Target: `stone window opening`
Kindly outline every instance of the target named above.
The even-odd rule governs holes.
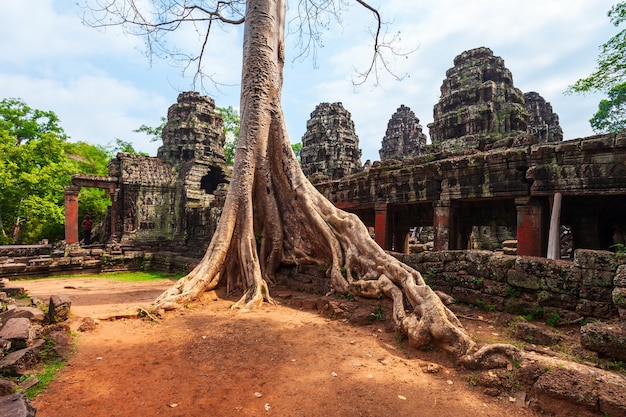
[[[220,167],[211,167],[206,175],[201,178],[200,187],[203,190],[208,194],[213,194],[217,188],[219,184],[226,183],[228,182],[223,171]]]

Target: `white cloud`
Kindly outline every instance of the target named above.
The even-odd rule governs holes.
[[[332,25],[323,40],[325,47],[319,51],[317,70],[311,61],[290,63],[297,52],[288,50],[283,99],[286,121],[292,141],[300,141],[312,110],[322,101],[341,101],[352,115],[363,151],[363,159],[378,159],[378,151],[388,120],[401,104],[409,106],[419,118],[426,133],[446,70],[452,67],[454,57],[468,49],[486,45],[503,59],[513,75],[516,86],[523,91],[537,91],[549,101],[559,115],[567,139],[592,133],[587,122],[597,107],[599,96],[565,96],[561,93],[568,85],[593,70],[599,46],[616,32],[606,17],[611,1],[591,2],[587,0],[422,0],[376,0],[384,18],[391,21],[390,33],[400,32],[403,50],[420,47],[406,59],[392,59],[395,73],[410,75],[400,84],[384,73],[380,79],[381,89],[366,85],[355,94],[350,80],[355,66],[360,69],[366,67],[371,56],[371,40],[368,36],[373,20],[370,12],[357,5],[348,8],[342,18],[342,25]],[[36,7],[25,1],[4,2],[0,7],[3,17],[0,36],[3,41],[3,53],[0,57],[0,89],[3,97],[20,97],[32,107],[53,111],[60,116],[63,128],[74,138],[105,144],[117,137],[135,142],[137,148],[155,153],[158,144],[146,143],[147,137],[131,132],[141,124],[156,125],[181,91],[191,89],[192,79],[181,77],[179,69],[170,67],[168,61],[155,61],[151,67],[144,54],[141,38],[120,35],[120,28],[110,28],[103,33],[82,24],[75,4],[59,0],[39,0]],[[215,74],[215,80],[230,86],[205,85],[219,106],[238,106],[241,63],[241,27],[232,27],[223,32],[216,30],[212,33],[204,60],[206,73]],[[201,38],[196,31],[188,29],[173,33],[170,44],[196,52]]]

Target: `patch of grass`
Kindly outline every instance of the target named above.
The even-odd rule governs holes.
[[[184,275],[179,273],[173,274],[168,272],[156,271],[121,271],[119,272],[104,273],[91,275],[60,275],[43,278],[46,279],[73,278],[100,278],[111,279],[123,282],[137,282],[166,279],[177,280]]]
[[[561,317],[558,313],[554,312],[550,312],[552,313],[549,313],[545,320],[547,324],[553,327],[556,327],[559,323],[559,319],[560,321]]]
[[[375,322],[377,320],[384,320],[385,314],[385,313],[380,304],[376,305],[375,311],[371,313],[370,322],[371,323]]]
[[[347,299],[349,301],[355,301],[355,296],[351,293],[346,293],[345,295],[341,295],[341,298]]]
[[[65,361],[53,361],[48,363],[43,366],[43,370],[35,375],[39,381],[36,385],[25,390],[24,393],[28,398],[32,400],[34,398],[48,386],[56,376],[57,372],[65,366]]]

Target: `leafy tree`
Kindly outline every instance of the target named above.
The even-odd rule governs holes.
[[[132,131],[139,133],[145,133],[151,137],[149,141],[154,142],[162,139],[162,132],[167,122],[166,117],[161,116],[161,124],[155,127],[148,126],[143,124],[137,129]]]
[[[626,128],[626,82],[611,88],[608,92],[608,98],[600,101],[598,110],[590,120],[591,125],[595,133],[612,132],[617,132]]]
[[[567,93],[584,93],[594,91],[605,91],[609,95],[609,100],[600,100],[598,112],[589,120],[593,129],[596,133],[606,132],[613,132],[623,129],[626,124],[625,118],[626,114],[624,105],[626,97],[626,91],[624,87],[626,83],[626,29],[623,29],[600,47],[600,53],[597,59],[597,69],[587,77],[579,79],[576,83],[568,87]],[[626,2],[619,2],[609,10],[608,16],[612,24],[618,28],[626,19]]]
[[[19,99],[11,98],[5,98],[0,103],[0,130],[4,130],[15,139],[15,145],[19,145],[23,142],[38,138],[45,133],[54,133],[65,140],[65,135],[62,129],[58,124],[58,117],[52,112],[32,109]]]
[[[300,143],[291,144],[292,149],[298,161],[300,162],[301,160],[302,143],[298,142]]]
[[[179,308],[217,285],[222,278],[229,288],[240,288],[244,293],[232,308],[250,309],[272,300],[268,284],[273,282],[279,264],[325,264],[334,292],[372,297],[389,296],[394,302],[393,316],[395,324],[408,335],[410,342],[416,346],[434,343],[458,355],[464,355],[474,344],[454,315],[425,283],[421,274],[383,251],[374,241],[357,216],[338,209],[318,192],[303,174],[288,137],[281,105],[281,94],[285,56],[284,38],[287,0],[246,0],[216,1],[168,0],[147,2],[130,0],[106,0],[89,9],[92,26],[120,25],[129,32],[144,36],[149,51],[166,52],[180,58],[179,50],[167,50],[166,36],[184,25],[190,25],[201,34],[198,54],[186,64],[195,64],[199,75],[202,71],[202,55],[212,29],[222,24],[243,24],[243,59],[240,110],[241,124],[234,160],[233,175],[220,220],[204,258],[197,267],[160,296],[151,306],[157,311]],[[327,13],[337,15],[346,3],[341,0],[301,0],[297,6],[306,29],[313,29]],[[376,22],[372,63],[365,75],[376,72],[378,61],[383,63],[380,16],[377,10],[361,0],[354,1],[372,12]],[[319,33],[309,32],[314,43]],[[408,313],[405,309],[405,300],[412,307]]]
[[[238,112],[231,106],[226,108],[222,107],[216,107],[216,112],[223,118],[223,128],[226,134],[224,149],[225,154],[228,165],[233,165],[234,161],[234,157],[237,138],[238,138],[240,129],[240,120]]]
[[[5,99],[0,102],[0,243],[34,243],[44,238],[54,241],[64,238],[64,187],[71,184],[71,175],[78,172],[102,175],[102,167],[107,167],[102,161],[106,154],[102,150],[83,143],[71,144],[66,141],[67,137],[59,125],[57,116],[52,112],[32,109],[19,99]],[[94,214],[103,214],[103,209],[94,207]]]
[[[131,142],[122,139],[116,138],[114,143],[116,144],[108,146],[112,149],[112,153],[121,152],[127,153],[135,155],[139,155],[148,156],[148,153],[135,150],[135,149]]]

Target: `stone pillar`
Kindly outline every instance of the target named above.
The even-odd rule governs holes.
[[[79,242],[78,225],[79,218],[78,217],[78,195],[80,190],[80,186],[65,186],[65,236],[66,244],[75,244]]]
[[[545,256],[543,249],[543,208],[542,203],[530,197],[524,197],[522,198],[516,198],[515,202],[517,210],[517,254],[521,256]]]
[[[111,201],[110,216],[111,225],[110,223],[110,231],[111,229],[109,240],[115,242],[119,242],[121,229],[118,228],[118,218],[120,214],[119,201],[118,202],[119,189],[112,187],[108,190]]]
[[[433,225],[434,231],[434,245],[433,249],[436,251],[449,250],[450,225],[451,213],[451,206],[450,201],[444,200],[439,200],[434,202],[433,201],[434,213]]]
[[[386,250],[390,250],[389,239],[389,226],[388,209],[387,204],[383,203],[381,204],[376,204],[375,209],[375,241],[382,249]]]
[[[404,232],[406,228],[394,228],[393,241],[394,242],[393,246],[393,250],[396,252],[407,254],[409,253],[409,236],[408,231]]]
[[[560,258],[561,255],[560,250],[560,219],[562,195],[561,193],[555,193],[553,200],[549,233],[547,254],[547,258],[555,260]]]

